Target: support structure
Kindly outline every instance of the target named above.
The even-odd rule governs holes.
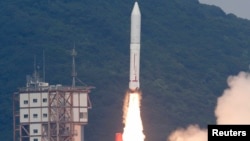
[[[21,89],[13,95],[13,113],[14,133],[13,135],[14,141],[78,141],[81,137],[81,126],[87,124],[88,120],[88,109],[92,107],[91,102],[88,95],[90,92],[91,87],[64,87],[59,85],[57,86],[51,86],[39,87],[35,89],[29,88],[25,88]]]
[[[50,85],[44,82],[45,77],[41,80],[36,70],[36,65],[34,60],[34,71],[33,76],[27,76],[27,80],[26,87],[18,89],[20,91],[13,93],[13,137],[14,141],[84,141],[84,135],[83,131],[84,127],[88,122],[88,109],[93,108],[89,96],[90,90],[95,87],[85,86],[76,86],[75,83],[76,76],[75,63],[76,52],[74,47],[72,54],[72,61],[73,59],[72,68],[72,86]]]

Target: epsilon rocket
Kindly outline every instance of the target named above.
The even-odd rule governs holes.
[[[137,2],[135,2],[131,15],[131,23],[130,48],[130,74],[129,89],[132,91],[138,91],[140,86],[139,80],[140,64],[140,43],[141,25],[141,15],[139,7]]]

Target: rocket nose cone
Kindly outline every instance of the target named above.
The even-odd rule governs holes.
[[[138,2],[135,2],[132,12],[132,15],[140,15],[140,10],[138,4]]]

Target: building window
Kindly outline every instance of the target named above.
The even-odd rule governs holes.
[[[47,113],[43,113],[43,118],[47,118]]]
[[[81,119],[86,118],[87,114],[86,116],[86,113],[82,112],[79,113],[79,118]]]
[[[47,98],[43,98],[43,103],[47,103]]]
[[[24,114],[24,118],[28,118],[28,114]]]
[[[33,118],[38,118],[38,114],[33,114]]]
[[[33,103],[37,103],[37,99],[33,99]]]
[[[37,134],[38,132],[37,128],[36,130],[35,128],[33,131],[34,134]]]
[[[28,104],[28,100],[24,100],[24,104]]]
[[[38,141],[38,139],[36,138],[34,139],[32,140],[34,141]]]

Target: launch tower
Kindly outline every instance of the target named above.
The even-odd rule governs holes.
[[[88,123],[88,109],[92,108],[91,102],[89,96],[90,90],[94,87],[84,86],[75,86],[75,79],[76,75],[74,62],[76,54],[74,49],[72,53],[73,59],[73,70],[72,74],[73,78],[72,86],[63,86],[59,84],[55,85],[50,85],[40,79],[38,74],[35,69],[33,76],[28,76],[27,79],[26,87],[20,88],[19,91],[13,94],[13,137],[14,141],[84,141],[83,127]]]

